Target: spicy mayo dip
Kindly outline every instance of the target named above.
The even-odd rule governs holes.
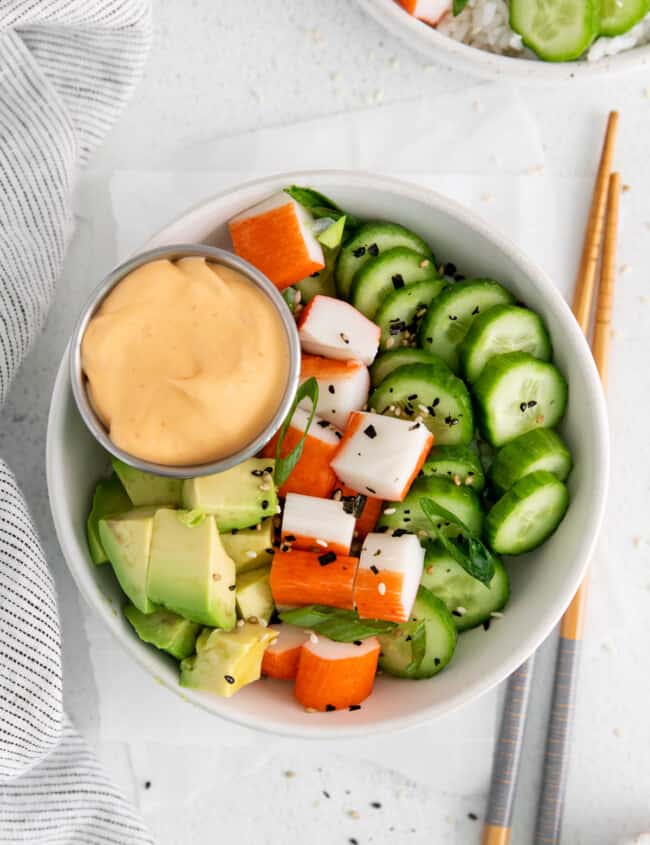
[[[288,383],[290,362],[289,345],[280,315],[269,298],[241,273],[198,257],[185,257],[176,261],[155,260],[138,267],[117,283],[90,320],[81,343],[81,365],[87,379],[87,394],[115,446],[142,460],[169,466],[197,465],[228,457],[249,444],[269,424],[280,405]]]

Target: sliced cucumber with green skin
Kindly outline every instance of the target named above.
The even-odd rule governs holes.
[[[400,347],[400,348],[389,350],[382,353],[376,358],[370,369],[371,381],[373,387],[377,387],[391,372],[402,366],[419,363],[435,363],[441,361],[438,357],[424,350],[411,347]]]
[[[452,615],[455,626],[459,632],[471,629],[489,620],[492,613],[501,611],[507,603],[510,592],[509,576],[501,561],[496,561],[494,575],[488,587],[468,574],[453,558],[449,556],[439,543],[433,543],[427,550],[421,584],[443,601]]]
[[[429,454],[421,470],[422,476],[439,476],[452,481],[458,486],[462,485],[471,487],[477,494],[483,491],[485,484],[485,478],[483,469],[477,449],[473,446],[455,445],[434,445]]]
[[[471,383],[477,380],[487,362],[496,355],[516,351],[523,351],[541,360],[552,360],[552,350],[550,337],[542,319],[534,312],[525,308],[509,305],[497,305],[478,315],[470,327],[460,347],[459,354],[461,372],[464,378]]]
[[[419,504],[421,498],[429,498],[458,518],[474,535],[481,536],[484,518],[480,497],[469,487],[455,485],[453,481],[437,476],[419,477],[412,485],[405,499],[401,502],[390,502],[386,504],[374,531],[407,532],[416,534],[421,541],[434,538],[434,530]],[[457,537],[463,530],[454,524],[447,524],[441,519],[439,527],[448,537]]]
[[[569,494],[565,485],[553,474],[544,470],[539,470],[521,478],[501,497],[489,512],[486,522],[486,537],[489,544],[496,553],[507,555],[516,555],[528,552],[538,547],[555,531],[565,515],[569,505]]]
[[[608,37],[612,37],[626,33],[631,29],[650,12],[650,3],[646,0],[602,0],[602,7],[600,21],[600,34]]]
[[[379,667],[393,676],[415,680],[434,677],[452,660],[457,640],[457,632],[453,618],[444,603],[422,585],[418,591],[409,622],[404,623],[390,633],[378,636],[381,646]],[[416,655],[415,634],[419,629],[424,621],[424,643],[419,641]]]
[[[374,316],[374,321],[381,329],[380,349],[385,350],[414,342],[421,320],[425,317],[428,308],[433,299],[438,296],[445,284],[442,279],[433,279],[426,281],[419,282],[394,291],[386,297]]]
[[[429,259],[435,264],[435,259],[428,245],[417,235],[406,228],[394,223],[377,221],[364,224],[344,246],[339,255],[336,266],[335,276],[337,289],[340,297],[348,300],[354,275],[371,259],[388,250],[400,246],[409,248]]]
[[[475,317],[495,305],[512,303],[514,299],[513,295],[495,281],[487,279],[470,279],[446,287],[429,309],[420,326],[419,337],[420,345],[425,349],[438,355],[456,372],[459,368],[459,347]]]
[[[445,364],[439,361],[431,364],[413,364],[400,367],[388,375],[370,395],[369,407],[380,413],[407,418],[414,418],[420,415],[428,429],[433,433],[436,444],[464,445],[470,443],[474,435],[474,422],[471,398],[465,384],[449,370]]]
[[[579,58],[591,44],[599,33],[600,25],[600,0],[510,0],[510,27],[522,37],[523,43],[533,51],[541,59],[554,62],[569,61]]]
[[[491,445],[498,447],[534,428],[551,428],[556,426],[564,414],[568,399],[568,387],[565,379],[553,364],[536,359],[526,353],[514,352],[493,357],[486,365],[480,377],[473,387],[479,424],[483,435]]]
[[[565,481],[572,469],[572,456],[566,445],[554,430],[536,428],[516,438],[500,449],[491,465],[489,474],[492,485],[499,493],[506,492],[522,477],[538,470],[545,470],[552,473],[561,481]]]
[[[352,284],[350,300],[354,307],[372,320],[383,302],[390,293],[413,283],[437,279],[439,276],[432,259],[406,247],[394,247],[367,261],[354,275]]]

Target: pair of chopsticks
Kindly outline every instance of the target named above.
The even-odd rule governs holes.
[[[589,334],[595,292],[597,297],[591,348],[602,382],[606,385],[615,271],[619,202],[621,187],[619,174],[611,172],[618,121],[618,112],[610,112],[587,224],[572,306],[573,312],[585,336]],[[572,725],[575,709],[575,698],[588,580],[587,574],[562,619],[556,661],[551,712],[549,718],[534,845],[557,845],[560,841]],[[512,814],[534,662],[532,655],[508,680],[500,730],[495,751],[490,791],[483,833],[483,845],[508,845],[510,838]],[[600,260],[600,275],[598,287],[595,283]]]

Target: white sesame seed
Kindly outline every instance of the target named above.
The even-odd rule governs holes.
[[[246,557],[250,558],[252,559],[257,557],[257,552],[253,551],[254,550],[250,550],[246,552]]]
[[[424,259],[419,263],[420,268],[425,268],[429,266],[430,265],[430,261],[428,259]]]
[[[503,618],[504,614],[501,612],[493,611],[495,612],[491,612],[490,615],[493,618]]]
[[[401,408],[396,406],[394,412],[395,416],[397,417],[401,416],[402,410]]]
[[[245,622],[243,619],[239,619],[237,622],[237,627],[241,627],[240,628],[244,626]]]
[[[309,639],[312,644],[316,644],[320,641],[319,640],[318,636],[313,632],[311,632],[309,636]]]
[[[260,531],[262,530],[262,526],[261,522],[256,525],[256,531]]]
[[[453,476],[453,481],[456,486],[460,486],[461,484],[461,479],[459,475],[457,474]]]
[[[455,612],[461,616],[463,616],[467,611],[465,607],[459,606],[455,609]]]
[[[384,515],[391,515],[395,513],[396,513],[396,508],[386,508],[383,512]]]
[[[306,713],[313,713],[317,712],[317,710],[316,708],[308,707],[304,709]]]
[[[381,582],[380,581],[377,588],[379,593],[379,594],[383,596],[386,592],[386,587],[385,583]]]
[[[318,545],[324,548],[327,548],[328,544],[328,542],[321,539],[316,539],[315,542]]]
[[[393,347],[395,342],[395,338],[391,336],[386,341],[386,348],[389,349]]]
[[[418,410],[425,416],[429,415],[429,410],[426,406],[422,404],[418,404]]]

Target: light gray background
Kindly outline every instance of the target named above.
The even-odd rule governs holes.
[[[465,92],[477,82],[413,53],[364,16],[350,0],[230,0],[167,0],[156,4],[155,41],[144,79],[125,114],[93,162],[93,173],[81,179],[77,229],[48,326],[21,371],[0,421],[0,452],[9,460],[26,494],[57,580],[63,626],[66,703],[77,725],[94,742],[98,739],[97,698],[78,594],[65,568],[51,526],[44,477],[44,440],[48,402],[55,370],[77,311],[79,298],[116,259],[107,183],[113,170],[206,170],[212,138],[398,100]],[[613,480],[608,520],[607,575],[595,574],[566,816],[565,843],[603,845],[650,827],[650,737],[647,714],[650,693],[647,652],[650,597],[650,529],[648,525],[648,437],[645,417],[650,389],[647,341],[650,323],[647,257],[650,250],[649,80],[639,75],[583,87],[526,91],[524,99],[545,150],[548,169],[560,176],[593,176],[604,113],[614,106],[623,112],[618,162],[631,189],[625,198],[609,402],[614,440]],[[198,747],[170,746],[168,735],[155,744],[100,743],[99,752],[128,795],[140,804],[160,843],[194,842],[231,836],[244,843],[345,843],[353,836],[361,843],[478,843],[481,823],[466,818],[469,811],[482,816],[489,769],[489,748],[480,749],[482,786],[465,790],[455,775],[452,788],[445,788],[445,770],[474,764],[468,738],[422,747],[415,735],[405,735],[404,748],[417,757],[416,774],[427,759],[438,777],[409,779],[393,769],[394,741],[380,763],[360,761],[358,751],[292,744],[261,757],[254,746],[218,752]],[[530,842],[553,651],[547,646],[540,654],[513,843]],[[504,158],[517,142],[503,126]],[[485,719],[494,719],[494,708],[485,706]],[[169,729],[182,735],[182,724]]]

